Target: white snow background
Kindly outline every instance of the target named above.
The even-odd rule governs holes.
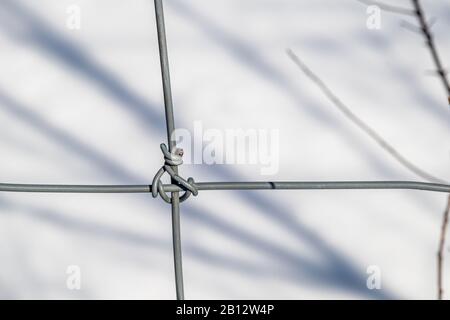
[[[354,111],[412,161],[445,180],[450,180],[450,114],[439,79],[427,74],[433,67],[422,37],[401,27],[402,16],[383,12],[381,30],[368,30],[366,7],[353,0],[165,0],[165,4],[176,126],[191,129],[198,119],[206,128],[280,129],[280,172],[270,177],[260,175],[260,167],[248,165],[183,165],[181,175],[201,181],[301,180],[418,180],[346,119],[299,70],[286,55],[287,47],[295,51]],[[0,182],[21,183],[112,184],[148,184],[164,161],[158,145],[166,140],[161,82],[153,3],[149,0],[58,0],[0,0]],[[248,192],[202,192],[181,205],[185,292],[188,299],[333,299],[436,298],[436,255],[442,214],[446,203],[446,195],[415,191],[270,191]],[[169,205],[148,195],[17,194],[0,193],[0,298],[108,299],[112,298],[173,299],[175,294]],[[442,0],[423,0],[428,16],[439,19],[433,28],[443,60],[450,64],[450,2]],[[74,4],[82,9],[82,29],[77,31],[66,28],[67,6]],[[367,266],[378,265],[382,273],[382,290],[371,290],[366,288]],[[67,290],[67,266],[79,265],[82,273],[82,290]],[[450,271],[446,263],[445,286],[450,293]],[[390,2],[408,7],[409,0]]]

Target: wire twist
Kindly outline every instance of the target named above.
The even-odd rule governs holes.
[[[186,180],[178,175],[171,167],[177,167],[183,163],[182,157],[184,152],[183,153],[183,149],[177,148],[172,152],[169,151],[166,145],[163,142],[160,147],[163,154],[165,163],[159,170],[153,179],[152,186],[152,195],[155,199],[159,194],[164,201],[168,203],[172,203],[172,199],[165,192],[161,178],[166,171],[174,181],[181,187],[185,190],[184,194],[180,198],[180,202],[183,202],[188,199],[191,195],[198,196],[198,190],[192,177],[190,177]]]

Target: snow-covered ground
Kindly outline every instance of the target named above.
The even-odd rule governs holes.
[[[193,176],[197,181],[294,180],[418,180],[343,117],[287,57],[286,48],[291,48],[360,116],[416,164],[443,179],[450,180],[450,113],[439,80],[427,73],[433,67],[421,36],[400,27],[400,16],[383,12],[381,30],[368,30],[366,7],[353,0],[164,0],[177,127],[192,129],[195,121],[201,120],[204,128],[280,129],[279,170],[275,176],[262,176],[257,165],[183,165],[182,176]],[[163,162],[159,146],[166,138],[153,2],[149,0],[27,0],[0,0],[0,182],[94,184],[148,184]],[[202,192],[182,205],[182,234],[186,297],[207,299],[414,298],[436,298],[436,255],[441,219],[447,196],[417,191],[286,191],[230,192]],[[0,298],[138,298],[147,299],[174,298],[170,210],[164,202],[149,195],[85,195],[1,194],[0,199]],[[444,60],[450,61],[450,4],[443,0],[423,1],[429,15],[439,18],[434,30]],[[67,29],[67,7],[76,4],[81,8],[81,31]],[[377,266],[381,269],[382,290],[368,290],[366,284],[368,266]],[[81,267],[81,290],[67,290],[67,269],[71,264]],[[450,271],[447,263],[445,281],[450,293]],[[409,0],[394,2],[408,7]]]

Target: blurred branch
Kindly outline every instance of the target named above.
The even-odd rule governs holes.
[[[287,53],[290,58],[311,81],[316,84],[323,93],[343,115],[360,129],[396,160],[404,167],[417,176],[430,182],[445,183],[445,180],[440,179],[420,168],[414,164],[401,154],[379,134],[354,113],[347,105],[343,103],[323,81],[305,64],[300,59],[292,50],[288,49]]]
[[[425,38],[427,47],[432,57],[433,62],[435,66],[437,74],[441,80],[447,95],[447,101],[450,106],[450,83],[447,77],[447,73],[444,67],[437,48],[431,28],[435,23],[437,19],[432,19],[428,22],[420,0],[411,0],[413,9],[394,6],[376,1],[370,0],[355,0],[366,5],[375,5],[385,11],[404,15],[416,17],[416,18],[420,26],[416,26],[406,21],[402,21],[402,27],[415,33],[422,34]]]
[[[326,85],[323,81],[319,78],[289,49],[288,55],[299,67],[324,93],[344,115],[374,140],[387,152],[406,168],[417,175],[429,181],[443,181],[437,178],[416,166],[400,154],[375,131],[354,114]],[[411,0],[414,10],[393,6],[376,1],[366,0],[356,0],[367,5],[378,5],[382,10],[410,16],[415,16],[420,26],[418,27],[404,20],[402,26],[413,32],[421,34],[425,37],[427,47],[430,53],[438,75],[443,85],[447,95],[448,102],[450,105],[450,84],[436,45],[431,29],[436,20],[432,22],[428,22],[420,0]],[[442,301],[444,292],[443,275],[444,260],[446,237],[449,222],[450,210],[450,194],[445,211],[441,228],[440,239],[437,258],[438,280],[438,299]]]
[[[439,77],[447,94],[448,103],[450,104],[450,84],[448,80],[446,71],[445,71],[432,33],[431,28],[434,23],[428,23],[423,9],[420,0],[411,0],[415,10],[415,14],[420,26],[421,31],[426,40],[426,43],[436,68]],[[443,221],[441,229],[437,260],[438,268],[438,299],[441,300],[443,299],[444,284],[443,277],[444,260],[446,237],[450,212],[450,196],[449,196],[446,209],[444,213]]]
[[[434,176],[416,166],[402,155],[373,129],[360,118],[350,110],[350,108],[341,101],[321,79],[307,67],[291,49],[286,52],[291,59],[313,83],[315,83],[324,94],[344,116],[350,120],[370,137],[382,148],[406,168],[418,176],[429,181],[441,183],[445,181]],[[438,298],[443,299],[443,270],[446,235],[449,221],[450,211],[450,195],[449,195],[447,207],[444,213],[443,223],[441,228],[440,241],[438,252]]]
[[[427,46],[430,52],[438,74],[445,89],[447,94],[448,102],[450,105],[450,84],[448,80],[447,75],[442,63],[431,29],[430,24],[428,23],[420,1],[418,0],[411,0],[415,10],[415,14],[418,21],[420,25],[420,29],[424,37],[425,37]]]
[[[418,35],[422,35],[422,31],[421,28],[414,24],[408,21],[404,20],[403,19],[400,23],[400,26],[409,31]]]
[[[450,210],[450,194],[449,196],[446,209],[444,213],[440,236],[438,255],[437,260],[438,258],[438,299],[442,301],[444,293],[443,282],[443,276],[444,258],[445,250],[446,236],[449,222]]]

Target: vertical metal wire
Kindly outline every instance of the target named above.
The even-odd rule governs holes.
[[[172,140],[172,134],[175,128],[173,109],[173,103],[171,89],[167,44],[162,0],[154,0],[155,6],[158,38],[163,88],[164,93],[165,111],[167,134],[169,149],[170,153],[175,146],[175,141]],[[171,194],[172,204],[172,226],[173,248],[174,258],[175,278],[177,298],[179,300],[184,300],[183,274],[182,269],[181,231],[180,226],[179,192],[172,192]],[[175,166],[171,168],[178,174],[178,168]],[[171,183],[176,185],[176,181],[172,179]]]

